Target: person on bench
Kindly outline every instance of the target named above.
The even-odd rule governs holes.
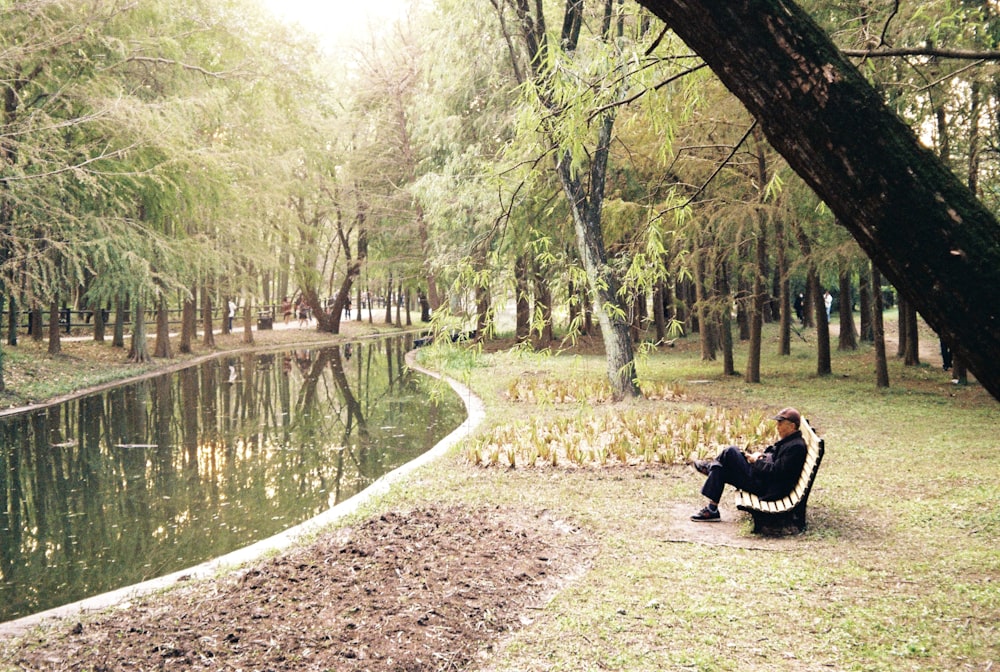
[[[806,459],[807,449],[800,430],[801,416],[796,409],[787,407],[771,418],[777,422],[776,428],[779,440],[762,451],[745,454],[739,447],[731,446],[721,451],[715,460],[694,460],[692,464],[697,471],[707,476],[701,492],[709,501],[705,507],[690,518],[697,522],[720,522],[718,505],[726,483],[766,500],[779,500],[792,492],[800,476]]]

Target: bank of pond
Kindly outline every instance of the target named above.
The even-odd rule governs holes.
[[[274,352],[222,356],[182,369],[32,411],[0,418],[0,488],[5,504],[0,521],[0,621],[11,620],[190,567],[286,530],[362,491],[381,476],[422,454],[464,421],[465,408],[445,384],[406,368],[403,357],[413,340],[399,337],[366,342]]]

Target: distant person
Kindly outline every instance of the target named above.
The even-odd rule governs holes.
[[[939,339],[940,346],[940,350],[942,357],[942,366],[943,370],[947,371],[951,369],[953,364],[952,361],[952,351],[944,339]]]
[[[281,306],[283,317],[284,324],[288,324],[293,314],[293,306],[288,296],[283,299]]]
[[[827,321],[829,324],[831,317],[831,312],[833,300],[834,299],[828,289],[823,296],[826,313]]]
[[[795,298],[793,305],[796,317],[800,324],[804,326],[804,294],[800,292]]]
[[[296,302],[295,308],[298,319],[298,325],[300,329],[309,324],[309,316],[308,305],[304,298],[305,297],[299,297]]]
[[[237,305],[231,298],[228,302],[228,331],[232,332],[234,319],[236,313]]]
[[[807,448],[800,430],[801,416],[796,409],[787,407],[771,418],[777,422],[776,430],[780,440],[762,450],[747,454],[739,447],[731,446],[721,451],[714,460],[695,460],[692,464],[697,471],[707,477],[701,492],[708,500],[707,505],[690,518],[696,522],[719,522],[721,518],[718,506],[726,483],[765,500],[779,500],[793,491],[801,474],[807,455]]]

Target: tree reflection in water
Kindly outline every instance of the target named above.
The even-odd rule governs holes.
[[[402,361],[409,339],[396,338],[345,346],[218,358],[189,368],[32,412],[0,418],[0,491],[5,499],[0,521],[0,620],[9,620],[192,566],[285,530],[358,493],[382,475],[425,452],[464,420],[464,407],[442,383],[407,370]]]

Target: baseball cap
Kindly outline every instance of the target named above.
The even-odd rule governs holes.
[[[794,408],[786,407],[771,419],[778,420],[788,420],[795,424],[796,427],[799,427],[801,423],[801,414]]]

